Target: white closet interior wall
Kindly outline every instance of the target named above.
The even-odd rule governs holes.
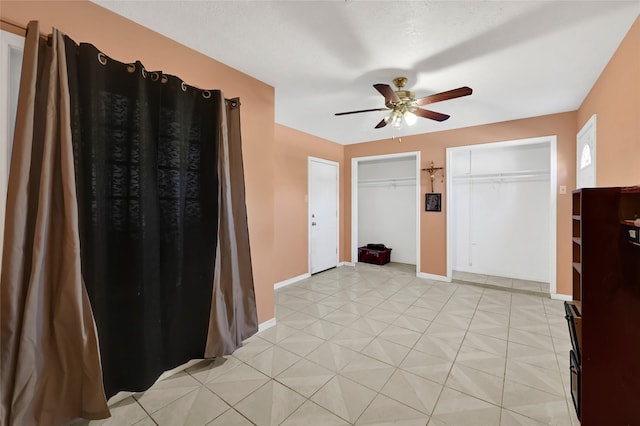
[[[549,259],[550,226],[549,221],[550,197],[550,146],[546,143],[490,148],[470,148],[466,150],[457,150],[451,160],[452,192],[453,269],[458,271],[548,282],[550,274]]]
[[[416,264],[416,163],[415,157],[364,161],[359,162],[358,169],[358,247],[371,243],[382,243],[393,249],[391,255],[391,261],[410,264]]]

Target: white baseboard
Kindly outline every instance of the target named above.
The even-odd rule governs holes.
[[[420,272],[419,272],[415,275],[419,278],[421,278],[433,280],[447,282],[451,282],[451,278],[444,276]]]
[[[355,267],[355,263],[351,262],[349,262],[343,261],[338,264],[338,266],[344,266]]]
[[[310,273],[306,273],[274,284],[274,290],[287,286],[305,279],[310,277]]]
[[[260,324],[259,325],[258,329],[258,333],[263,331],[276,325],[276,318],[274,317]]]
[[[573,299],[574,298],[570,295],[568,295],[557,293],[551,293],[550,295],[551,299],[558,300],[568,301],[572,301]]]

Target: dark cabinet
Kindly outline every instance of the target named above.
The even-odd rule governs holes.
[[[573,301],[565,305],[573,349],[570,354],[569,365],[571,376],[571,393],[578,416],[583,426],[618,425],[640,425],[640,247],[635,219],[640,216],[640,187],[625,188],[590,188],[573,191],[572,239],[573,261]]]

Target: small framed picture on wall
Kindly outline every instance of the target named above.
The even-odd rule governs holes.
[[[440,212],[441,210],[441,193],[426,193],[425,200],[425,211],[429,211]]]

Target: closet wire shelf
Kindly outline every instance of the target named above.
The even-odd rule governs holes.
[[[452,181],[457,182],[493,181],[501,182],[504,181],[525,181],[550,180],[550,170],[526,170],[524,171],[510,172],[488,173],[466,174],[452,176]]]

